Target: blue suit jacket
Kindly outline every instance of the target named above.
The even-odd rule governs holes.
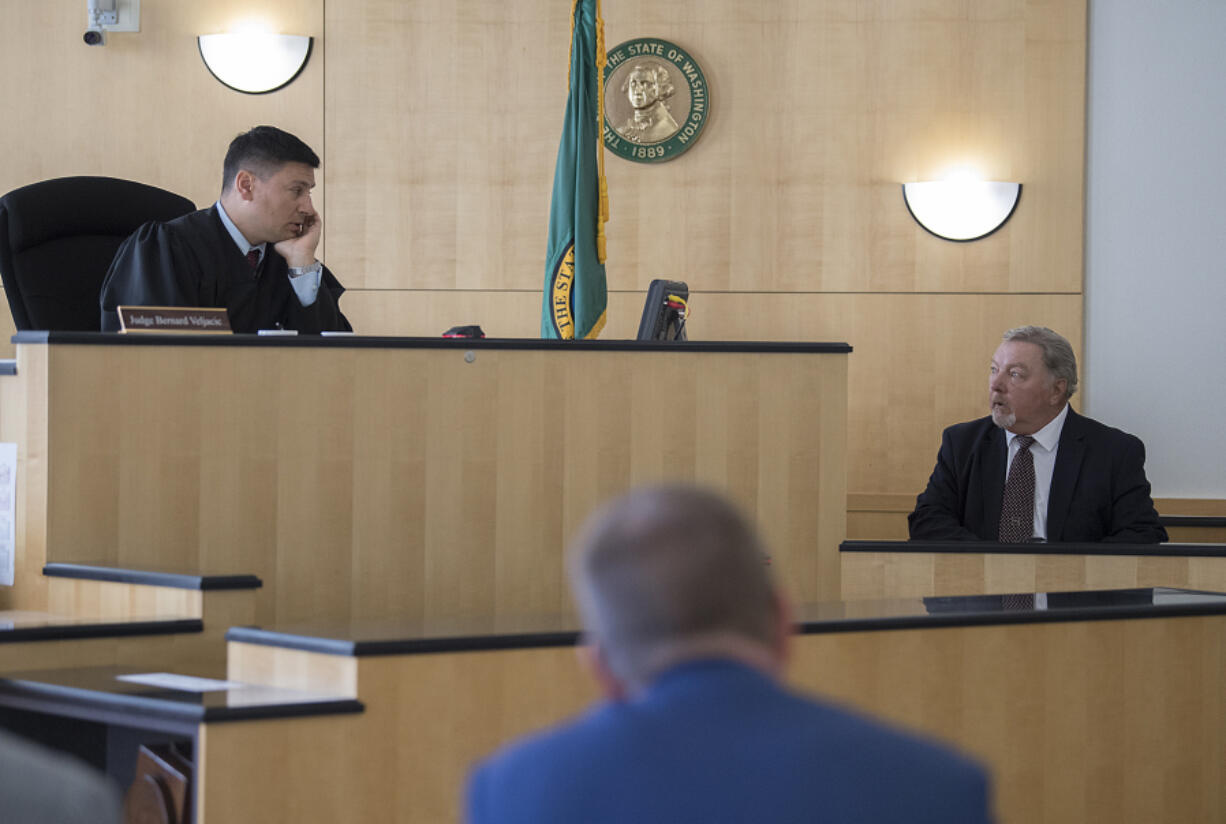
[[[977,824],[988,820],[987,775],[977,765],[950,750],[824,704],[798,696],[757,671],[730,662],[708,661],[686,664],[666,673],[636,700],[600,704],[576,720],[508,747],[474,770],[467,792],[467,813],[470,824],[603,824],[663,824],[733,822],[880,824],[918,822]]]
[[[1077,414],[1070,408],[1061,433],[1048,500],[1047,535],[1048,542],[1112,542],[1157,543],[1168,539],[1155,511],[1144,469],[1145,452],[1142,442],[1136,437]],[[918,496],[916,507],[908,518],[911,539],[997,541],[1007,458],[1006,434],[987,417],[949,427],[944,432],[937,462],[925,491]]]

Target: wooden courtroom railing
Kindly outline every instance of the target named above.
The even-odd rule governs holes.
[[[795,639],[789,681],[799,688],[951,742],[983,760],[992,771],[997,819],[1002,824],[1138,824],[1156,821],[1219,821],[1226,810],[1221,777],[1226,766],[1226,597],[1165,590],[1138,589],[1045,596],[1046,609],[1005,609],[1003,599],[979,597],[825,603],[798,609],[801,634]],[[214,725],[204,740],[207,779],[202,798],[208,821],[457,822],[464,778],[472,763],[512,737],[564,719],[594,699],[596,690],[576,662],[573,625],[568,620],[515,622],[483,619],[440,626],[379,622],[277,630],[232,629],[229,677],[297,689],[318,689],[356,697],[367,709],[341,726],[320,726],[317,741],[288,724]]]
[[[844,541],[840,548],[843,599],[868,599],[1130,587],[1162,586],[1226,592],[1226,544],[1174,544],[1134,545],[1113,543],[1007,544],[987,542],[883,541]]]

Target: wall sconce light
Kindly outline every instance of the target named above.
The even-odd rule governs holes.
[[[252,94],[268,93],[284,87],[294,80],[307,64],[314,39],[308,36],[274,34],[255,31],[198,36],[198,45],[201,56],[210,73],[223,84],[237,91]]]
[[[1014,211],[1019,200],[1022,184],[1018,183],[959,179],[945,180],[902,184],[904,200],[910,213],[917,223],[932,234],[947,240],[963,242],[979,239],[994,232],[1007,221]]]

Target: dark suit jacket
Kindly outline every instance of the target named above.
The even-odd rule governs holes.
[[[160,306],[226,307],[233,331],[248,333],[279,327],[309,333],[352,330],[337,303],[344,289],[325,267],[317,299],[310,307],[302,307],[288,279],[288,264],[269,244],[257,277],[227,231],[215,206],[166,222],[151,222],[142,226],[122,244],[110,266],[100,293],[102,331],[119,331],[117,305]]]
[[[1061,433],[1048,500],[1047,537],[1049,542],[1113,542],[1156,543],[1168,540],[1165,530],[1159,523],[1144,470],[1144,446],[1138,438],[1080,415],[1070,408]],[[925,491],[918,496],[915,510],[908,516],[911,539],[997,541],[1007,458],[1006,434],[987,417],[949,427],[944,431],[937,461]]]
[[[472,824],[578,824],[663,824],[725,822],[888,824],[892,822],[981,824],[989,819],[987,775],[980,767],[955,752],[831,706],[800,697],[759,672],[730,662],[706,661],[682,665],[659,678],[643,696],[630,701],[601,704],[574,721],[511,746],[480,765],[469,778],[466,819]]]

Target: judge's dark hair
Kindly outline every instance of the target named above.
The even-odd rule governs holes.
[[[247,169],[263,179],[275,173],[287,163],[301,163],[317,169],[320,165],[320,159],[314,151],[296,136],[272,126],[257,126],[235,137],[228,147],[223,166],[223,192],[232,187],[236,174],[242,169]]]

